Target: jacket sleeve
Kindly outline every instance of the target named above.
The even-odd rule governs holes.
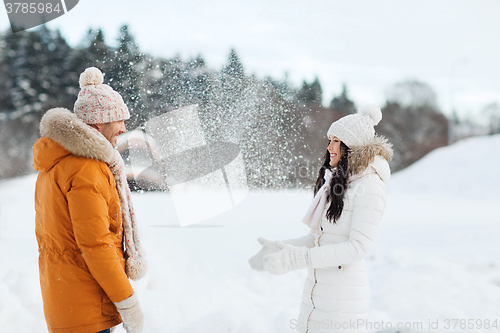
[[[106,176],[95,161],[88,161],[75,174],[71,182],[71,188],[67,195],[68,205],[76,242],[91,274],[107,295],[114,302],[119,302],[132,295],[133,290],[121,263],[123,259],[117,251],[110,230],[109,207],[105,196],[110,195],[111,187]]]
[[[353,201],[351,226],[348,240],[340,243],[325,246],[317,247],[310,249],[310,263],[315,268],[333,267],[358,261],[365,258],[372,245],[375,238],[378,226],[384,212],[386,204],[386,194],[385,185],[378,179],[367,177],[356,187],[357,193]]]
[[[298,238],[285,240],[283,242],[294,246],[312,248],[315,246],[315,236],[312,234],[308,234],[306,235]]]

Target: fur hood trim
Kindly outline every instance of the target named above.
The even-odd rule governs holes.
[[[385,137],[379,136],[375,136],[373,140],[366,145],[349,149],[348,173],[350,178],[360,178],[356,175],[364,174],[370,165],[379,175],[384,181],[388,180],[386,176],[390,176],[390,170],[385,170],[388,166],[387,162],[391,160],[393,155],[393,151],[392,146]]]
[[[67,109],[63,108],[55,108],[46,112],[41,120],[40,127],[40,134],[58,143],[72,154],[83,157],[102,161],[108,164],[113,160],[115,150],[109,141],[101,134],[96,130],[86,124],[73,113]]]

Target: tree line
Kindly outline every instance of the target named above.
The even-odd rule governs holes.
[[[278,80],[270,77],[260,78],[246,73],[235,49],[230,50],[226,64],[220,69],[209,68],[201,55],[190,59],[154,57],[140,51],[127,25],[121,28],[117,47],[108,46],[102,30],[89,30],[79,47],[69,46],[59,31],[43,26],[37,30],[15,33],[5,32],[0,37],[0,170],[0,179],[31,173],[31,147],[38,137],[38,123],[44,112],[53,107],[64,107],[72,109],[79,91],[78,80],[80,73],[90,66],[98,67],[105,75],[105,82],[122,95],[131,112],[131,119],[126,122],[129,129],[141,128],[149,119],[186,105],[198,104],[200,119],[208,141],[229,141],[239,144],[243,153],[249,186],[269,188],[312,186],[321,158],[326,150],[326,131],[332,122],[343,116],[356,112],[356,104],[349,96],[347,85],[327,106],[322,105],[323,92],[318,79],[295,86],[286,80]],[[395,85],[382,110],[384,117],[375,130],[386,137],[394,144],[395,156],[390,166],[394,172],[411,164],[433,149],[448,144],[448,120],[437,107],[435,92],[427,84],[416,81],[405,81]]]

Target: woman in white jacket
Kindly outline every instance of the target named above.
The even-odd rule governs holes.
[[[346,116],[333,123],[326,134],[330,140],[314,191],[315,197],[303,221],[311,228],[309,234],[300,238],[279,242],[259,238],[259,243],[264,247],[248,261],[253,269],[280,275],[296,269],[308,268],[308,275],[305,283],[298,320],[290,322],[300,332],[314,333],[325,332],[360,332],[365,330],[370,302],[370,293],[366,268],[364,259],[372,245],[386,205],[386,185],[390,177],[390,171],[388,163],[392,156],[392,148],[385,138],[375,135],[374,127],[383,118],[379,107],[369,105],[362,108],[355,114]]]

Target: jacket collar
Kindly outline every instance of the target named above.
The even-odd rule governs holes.
[[[56,142],[72,154],[83,157],[102,161],[108,164],[111,162],[114,156],[114,149],[110,142],[99,132],[86,124],[73,113],[67,109],[63,108],[55,108],[46,112],[41,120],[40,127],[40,131],[41,135]]]
[[[349,182],[371,173],[376,173],[385,184],[390,180],[390,170],[388,162],[392,159],[393,153],[392,146],[385,137],[375,136],[373,140],[366,145],[359,147],[351,148],[349,152],[348,170],[349,178]]]

